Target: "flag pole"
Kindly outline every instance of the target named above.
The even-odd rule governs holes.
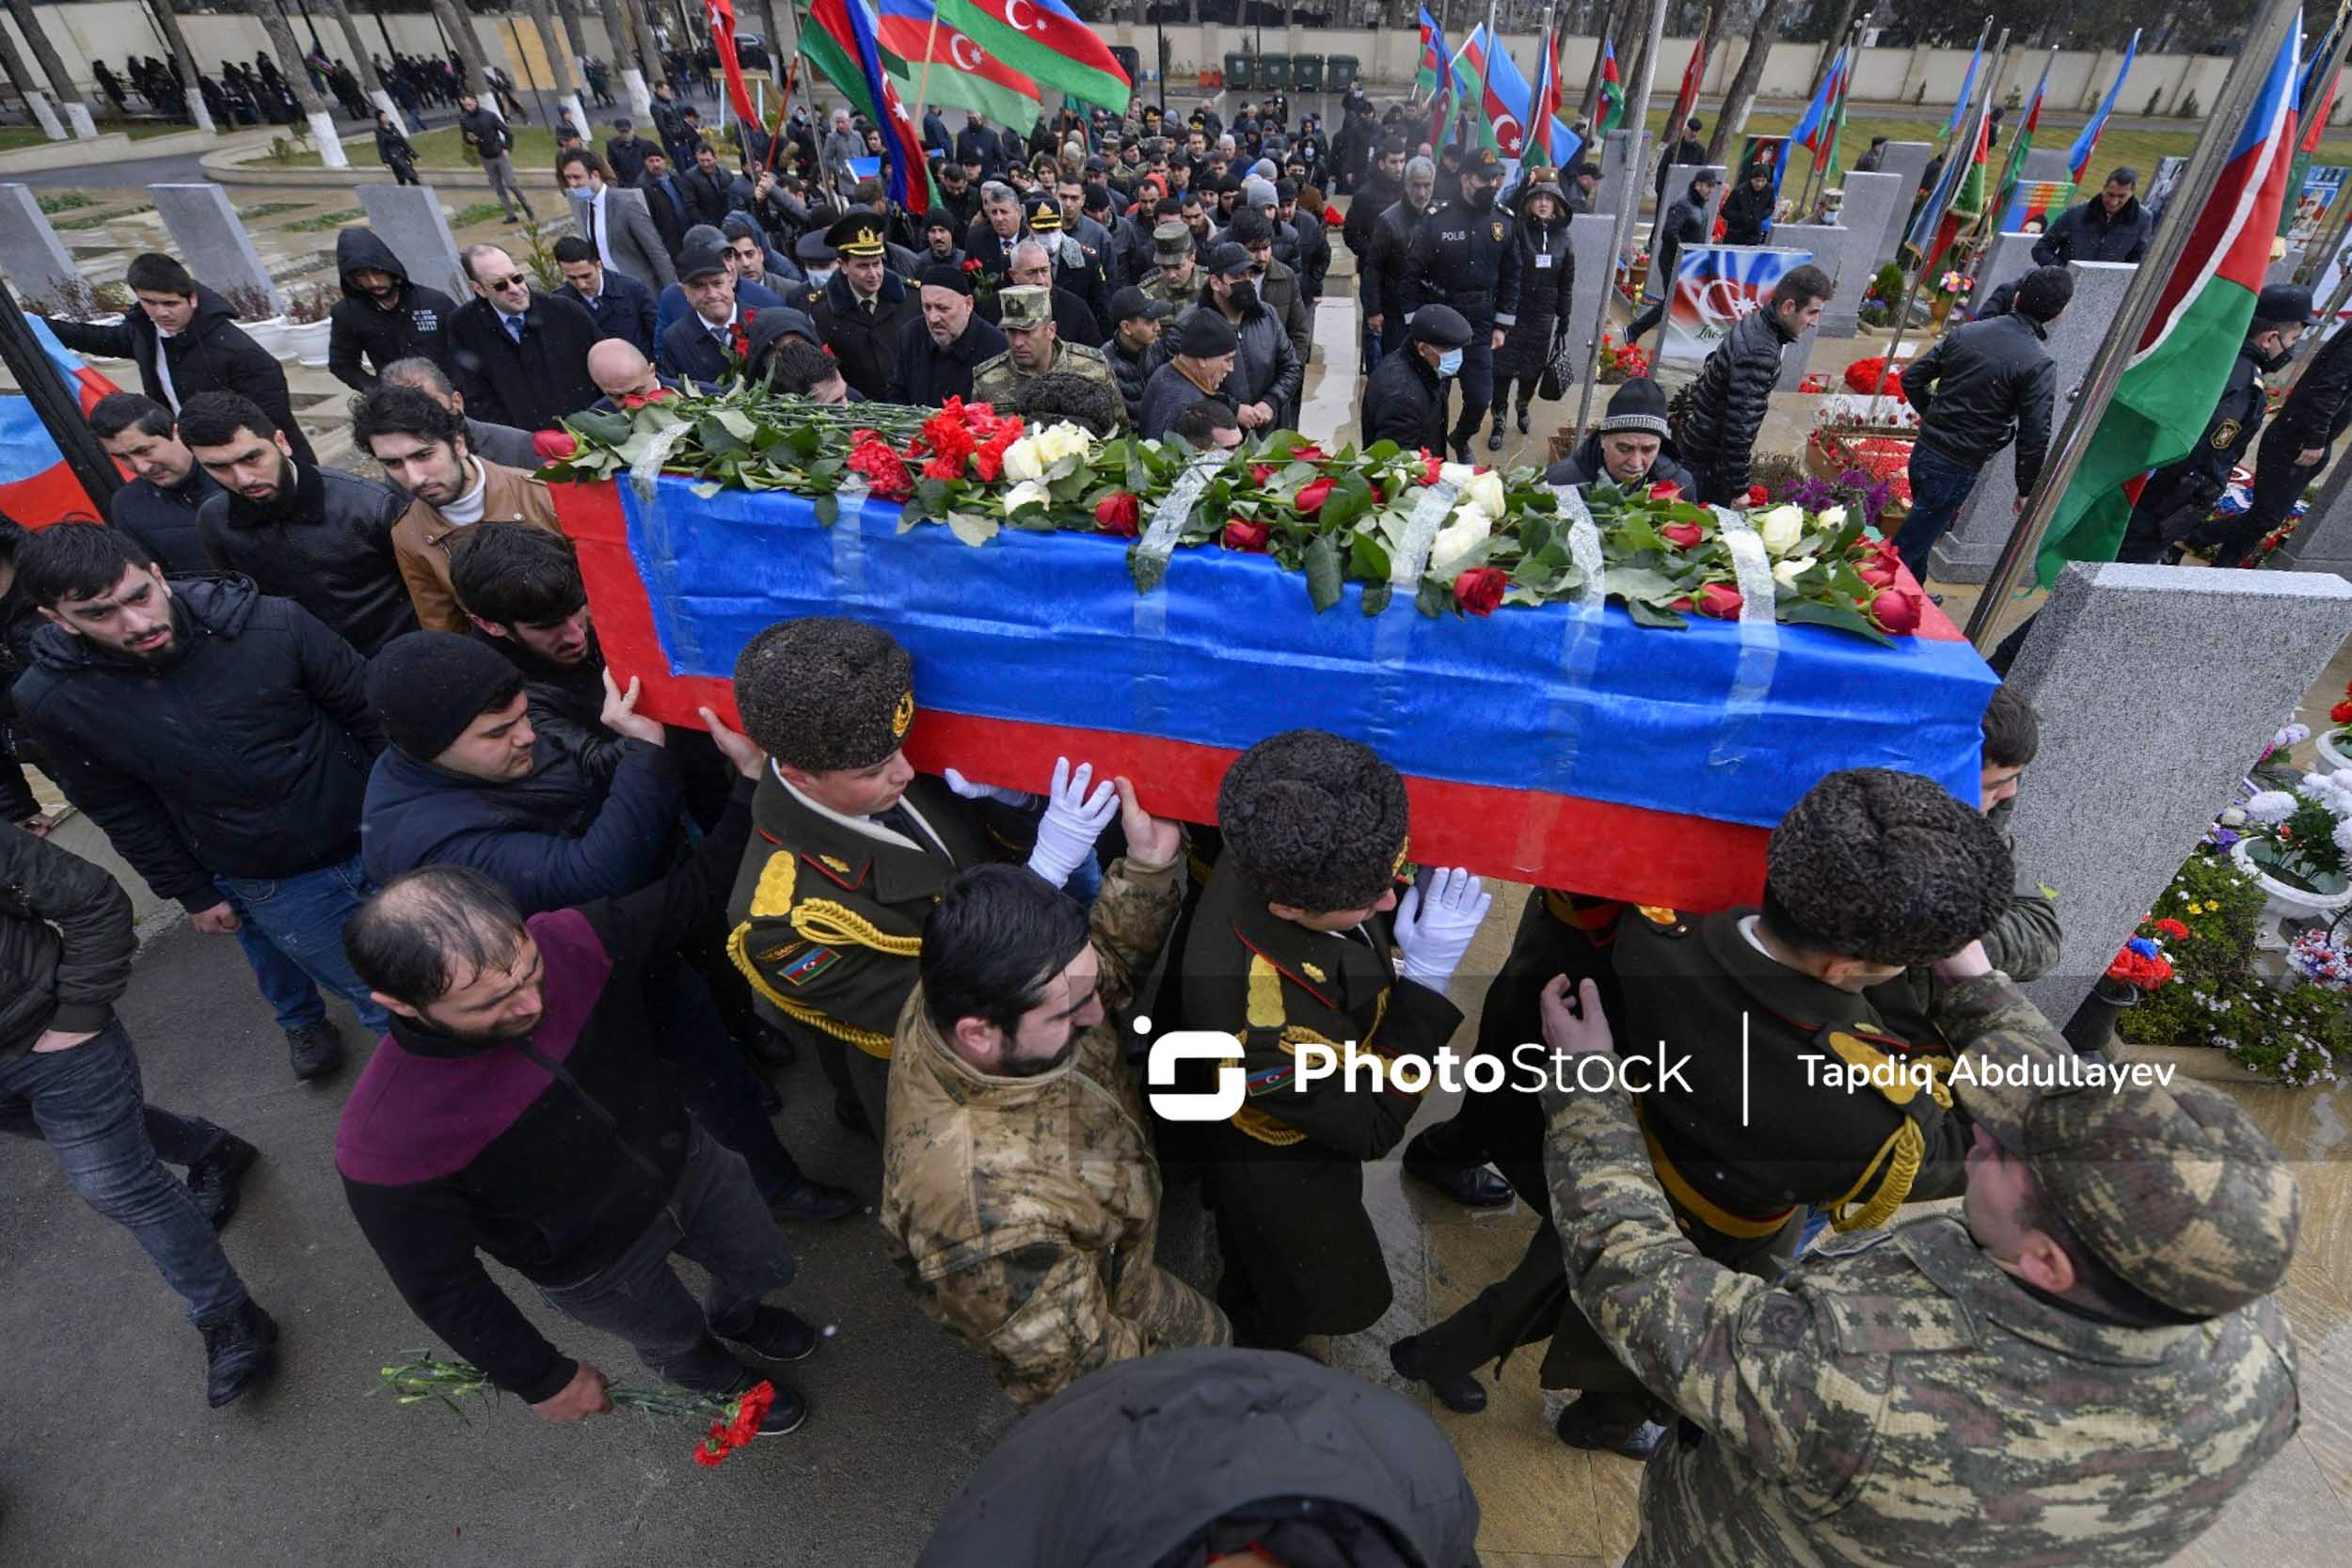
[[[1629,244],[1645,182],[1637,176],[1642,166],[1639,157],[1668,0],[1650,0],[1645,66],[1625,122],[1629,139],[1624,191],[1620,192],[1609,256],[1611,266],[1604,279],[1599,319],[1586,350],[1576,432],[1581,437],[1591,414],[1601,337],[1607,320],[1616,275]],[[1665,279],[1665,300],[1670,310],[1672,303],[1672,279]],[[1661,335],[1667,329],[1661,321]]]
[[[2179,221],[2158,224],[2148,253],[2128,286],[2048,456],[1969,618],[1964,633],[1981,653],[1997,646],[2007,601],[2028,564],[2033,562],[2059,503],[2077,472],[2100,421],[2197,224],[2185,207]],[[2173,201],[2208,199],[2290,29],[2297,25],[2302,0],[2270,0],[2227,76],[2211,118],[2206,119]]]
[[[1865,420],[1875,420],[1884,391],[1885,372],[1897,369],[1898,353],[1909,330],[1912,313],[1929,269],[1927,254],[1921,250],[1919,267],[1913,278],[1897,319],[1895,335],[1888,346],[1883,370],[1876,381]],[[1968,128],[1966,142],[1972,161],[1975,149],[1983,135],[1983,121],[1990,115],[1996,71],[1987,71],[1982,87],[1984,97],[1974,112],[1963,117]],[[2004,27],[1994,57],[2005,51],[2010,30]],[[1960,184],[1957,180],[1952,188],[1952,198],[1957,198]],[[1939,226],[1943,214],[1938,214]]]
[[[920,144],[923,135],[924,119],[928,103],[928,83],[931,68],[939,22],[935,3],[931,10],[926,33],[922,68],[917,84],[917,97],[913,112],[916,138]]]

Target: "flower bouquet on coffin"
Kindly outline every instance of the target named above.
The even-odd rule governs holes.
[[[755,1439],[775,1398],[774,1386],[764,1380],[730,1400],[672,1388],[642,1389],[609,1384],[605,1392],[615,1408],[629,1410],[648,1418],[708,1423],[692,1454],[696,1465],[711,1468]],[[440,1359],[422,1350],[409,1352],[400,1362],[381,1368],[378,1391],[388,1393],[400,1405],[437,1402],[466,1419],[462,1400],[475,1396],[496,1397],[501,1391],[485,1373],[468,1362]]]

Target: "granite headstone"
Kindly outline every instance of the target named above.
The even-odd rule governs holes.
[[[1899,197],[1889,215],[1883,236],[1872,258],[1873,269],[1896,259],[1898,248],[1909,226],[1910,215],[1928,166],[1935,153],[1931,145],[1924,142],[1890,141],[1882,151],[1881,172],[1896,175],[1899,179]]]
[[[5,273],[24,304],[53,313],[67,304],[59,287],[79,282],[83,270],[58,240],[45,214],[40,212],[37,194],[24,183],[0,183],[0,273]]]
[[[1706,210],[1706,232],[1711,236],[1725,195],[1724,165],[1677,165],[1668,171],[1666,207],[1670,208],[1682,200],[1692,181],[1703,173],[1713,177],[1713,188]],[[1652,267],[1645,281],[1644,299],[1653,301],[1664,296],[1659,268]],[[1653,255],[1657,254],[1656,224],[1662,221],[1666,208],[1662,208],[1654,215],[1650,249]]]
[[[227,295],[233,291],[258,290],[267,298],[273,310],[283,311],[284,300],[233,208],[228,191],[218,183],[155,183],[146,186],[183,263],[198,280]]]
[[[1812,262],[1830,275],[1835,293],[1825,307],[1818,329],[1820,337],[1850,338],[1857,333],[1859,303],[1876,268],[1871,259],[1873,241],[1870,230],[1839,225],[1782,224],[1775,227],[1771,237],[1775,246],[1810,252]]]
[[[442,290],[463,305],[470,296],[441,201],[433,186],[368,184],[357,188],[371,229],[386,243],[414,281]]]

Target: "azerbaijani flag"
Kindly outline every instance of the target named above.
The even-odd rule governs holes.
[[[1804,114],[1788,135],[1792,145],[1803,147],[1814,155],[1817,162],[1822,159],[1827,132],[1847,67],[1847,52],[1842,47]]]
[[[1044,86],[1123,115],[1132,99],[1132,83],[1101,38],[1061,0],[936,0],[940,17],[1000,57],[1008,66]]]
[[[2040,581],[2051,584],[2069,560],[2112,561],[2122,539],[2134,499],[2124,489],[2137,477],[2185,456],[2202,436],[2246,335],[2266,271],[2294,149],[2300,28],[2290,25],[2252,108],[2238,131],[2226,164],[2193,227],[2043,540],[2037,563]]]
[[[2002,214],[2001,231],[2014,231],[2010,219],[2024,164],[2032,147],[2056,51],[2053,49],[2028,104],[2023,123],[2013,140],[2011,150],[2006,161],[1999,186],[1999,206]]]
[[[1043,94],[1037,83],[986,51],[968,35],[936,15],[931,0],[880,0],[880,35],[884,69],[902,99],[917,99],[926,105],[946,105],[977,111],[1001,125],[1027,125],[1043,111]],[[924,72],[927,48],[931,70]]]
[[[930,196],[928,170],[914,120],[884,70],[873,0],[812,0],[808,12],[809,27],[802,30],[802,48],[818,71],[844,93],[853,113],[863,113],[882,134],[890,201],[913,215],[927,212]]]
[[[30,399],[19,393],[0,394],[0,512],[38,528],[56,520],[101,520],[106,511],[93,502],[34,409]],[[86,416],[104,397],[120,389],[57,341],[45,321],[27,312],[24,321],[40,344],[53,370]]]
[[[1519,159],[1524,151],[1526,130],[1532,119],[1532,90],[1505,51],[1495,51],[1489,59],[1487,36],[1483,26],[1474,29],[1454,65],[1462,90],[1481,103],[1481,139],[1503,159]],[[1556,167],[1579,155],[1581,146],[1572,132],[1554,117],[1551,121],[1551,161]]]
[[[1414,86],[1416,95],[1426,92],[1435,99],[1448,83],[1451,55],[1446,47],[1440,25],[1423,5],[1419,9],[1421,50]]]
[[[1970,61],[1953,110],[1945,129],[1944,135],[1947,141],[1957,135],[1972,95],[1976,77],[1980,68],[1985,43],[1985,33],[1981,31]]]
[[[1540,43],[1535,81],[1533,90],[1530,121],[1535,125],[1556,124],[1560,95],[1558,62],[1558,40],[1556,32],[1548,29]],[[1537,136],[1529,141],[1522,158],[1531,166],[1556,166],[1551,144],[1557,136]]]
[[[1625,96],[1613,42],[1604,40],[1599,113],[1593,118],[1595,139],[1600,139],[1622,123],[1626,111]]]
[[[2113,83],[2096,113],[2078,135],[2069,152],[2070,170],[2077,188],[2082,185],[2097,143],[2132,67],[2140,35],[2137,29],[2128,44],[2125,57]]]

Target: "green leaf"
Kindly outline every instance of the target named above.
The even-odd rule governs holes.
[[[1823,625],[1859,634],[1883,646],[1893,646],[1892,640],[1881,631],[1857,610],[1847,607],[1807,599],[1782,601],[1775,607],[1778,619],[1788,622]]]
[[[1631,619],[1637,626],[1669,629],[1686,629],[1688,624],[1681,614],[1640,600],[1628,600],[1626,607]],[[1613,588],[1614,581],[1613,576],[1611,579]]]
[[[1361,610],[1363,614],[1369,617],[1380,615],[1387,610],[1392,598],[1392,586],[1387,579],[1367,584],[1361,595]]]
[[[1683,595],[1687,591],[1681,584],[1661,572],[1646,568],[1613,566],[1606,573],[1607,588],[1612,596],[1621,597],[1629,602],[1646,601],[1661,603]]]
[[[1421,583],[1416,594],[1416,608],[1422,614],[1434,618],[1439,617],[1454,606],[1454,602],[1449,586],[1434,579],[1424,578]]]
[[[1388,462],[1401,456],[1404,451],[1398,443],[1390,439],[1383,439],[1365,449],[1361,455],[1375,464]]]
[[[913,503],[922,507],[928,515],[940,515],[948,511],[947,500],[948,484],[946,481],[930,478],[921,478],[916,481],[912,497]]]
[[[700,499],[708,499],[720,493],[724,486],[716,481],[690,485],[691,492]]]
[[[727,454],[749,452],[749,447],[723,425],[719,416],[711,415],[696,420],[694,427],[694,436],[707,453]]]
[[[1000,521],[975,514],[958,511],[950,514],[946,520],[956,537],[967,546],[977,546],[995,537],[1000,530]]]
[[[1316,538],[1304,554],[1304,565],[1311,600],[1318,613],[1328,609],[1342,596],[1342,574],[1337,535],[1327,533]]]
[[[903,535],[930,519],[930,514],[910,499],[902,508],[896,531],[898,534]]]
[[[1361,474],[1351,470],[1339,476],[1327,495],[1320,515],[1324,526],[1335,530],[1349,525],[1371,509],[1373,504],[1370,483]]]
[[[583,439],[610,446],[616,446],[626,440],[634,429],[633,422],[625,415],[614,412],[585,411],[568,417],[566,421]]]
[[[1386,584],[1391,575],[1392,567],[1390,553],[1369,533],[1357,531],[1349,533],[1350,554],[1346,576],[1362,580]]]
[[[830,527],[837,521],[839,507],[837,498],[829,492],[814,499],[813,508],[817,520],[822,525]]]
[[[747,414],[737,408],[724,408],[713,415],[713,420],[739,440],[747,444],[753,443],[758,430],[755,420]]]

